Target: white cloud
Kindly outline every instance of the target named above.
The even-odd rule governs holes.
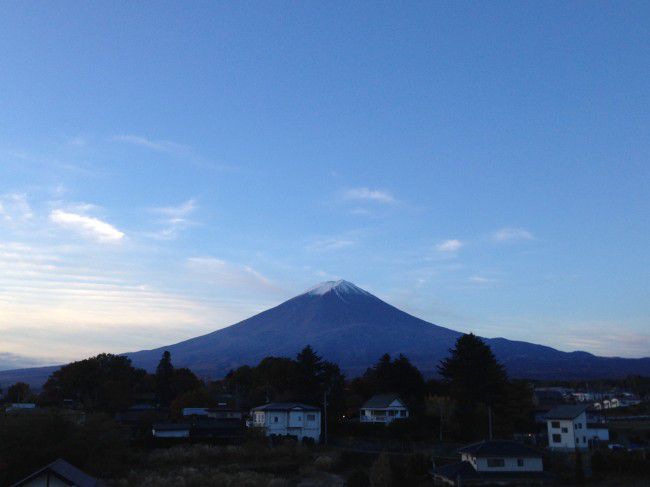
[[[198,207],[195,199],[190,199],[177,206],[158,207],[149,209],[152,212],[161,215],[162,219],[161,221],[166,227],[157,232],[149,235],[155,238],[164,239],[172,239],[178,236],[179,231],[196,223],[188,218]]]
[[[189,147],[169,141],[160,141],[148,139],[148,138],[136,135],[125,134],[123,135],[117,135],[112,137],[111,140],[118,142],[126,143],[149,149],[153,151],[181,154],[186,154],[190,152]]]
[[[496,282],[496,280],[491,278],[484,277],[482,276],[476,275],[468,278],[469,282],[471,282],[477,284],[486,284]]]
[[[371,201],[390,204],[398,202],[392,194],[387,191],[375,189],[371,189],[366,187],[348,189],[344,194],[344,198],[350,200],[360,200]]]
[[[535,239],[534,235],[530,232],[522,228],[518,228],[506,227],[508,228],[503,228],[493,233],[492,238],[494,241],[503,243],[508,242],[526,241]]]
[[[227,288],[242,288],[248,290],[252,288],[271,290],[278,290],[277,286],[270,280],[254,269],[249,266],[236,264],[212,257],[193,257],[187,259],[187,268],[194,274],[208,281],[212,284]]]
[[[89,238],[102,242],[118,242],[122,240],[125,234],[110,224],[96,218],[66,211],[57,208],[50,213],[50,220],[55,223],[63,227],[77,232]]]
[[[8,222],[13,222],[29,220],[33,217],[33,213],[25,193],[8,193],[0,196],[0,218]]]
[[[116,259],[104,258],[100,259],[88,254],[86,246],[54,245],[31,246],[20,243],[0,243],[0,320],[0,351],[21,355],[33,355],[38,351],[52,355],[52,363],[81,358],[101,352],[118,353],[159,346],[206,333],[238,321],[260,311],[267,304],[259,301],[236,299],[226,293],[215,296],[212,291],[206,296],[193,296],[184,285],[175,285],[178,281],[178,272],[172,273],[172,286],[165,289],[143,283],[131,261],[122,262],[123,253]],[[156,283],[163,282],[158,275]]]
[[[461,249],[465,244],[459,240],[455,239],[450,239],[440,243],[436,247],[437,250],[441,252],[456,252]]]
[[[152,211],[162,214],[172,219],[181,219],[187,216],[197,209],[196,200],[192,198],[181,204],[177,206],[173,206],[161,207],[153,208]]]
[[[340,250],[356,245],[357,241],[353,239],[344,237],[317,237],[307,245],[307,250],[310,251],[322,252]]]

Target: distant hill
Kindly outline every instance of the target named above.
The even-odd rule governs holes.
[[[232,369],[245,364],[254,365],[266,356],[293,356],[308,343],[328,360],[338,363],[348,376],[360,375],[384,353],[406,355],[426,376],[436,375],[436,367],[462,333],[429,323],[400,310],[347,281],[333,281],[321,284],[303,294],[236,324],[205,335],[164,347],[127,354],[136,366],[154,370],[163,351],[170,350],[175,365],[189,367],[202,377],[219,378]],[[585,352],[562,352],[549,347],[501,338],[485,339],[511,376],[543,379],[556,378],[561,379],[622,377],[629,374],[650,375],[650,358],[632,359],[598,357]],[[44,380],[43,376],[56,368],[42,368],[0,372],[0,385],[14,382],[22,377],[35,384]]]

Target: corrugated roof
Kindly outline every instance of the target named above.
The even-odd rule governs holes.
[[[469,445],[458,449],[458,453],[466,453],[480,457],[535,457],[535,458],[543,456],[541,452],[527,445],[515,441],[505,440],[488,440]]]
[[[363,404],[362,408],[385,408],[389,407],[391,403],[397,400],[404,404],[397,394],[385,393],[387,394],[379,394],[375,395]]]
[[[288,411],[293,410],[316,411],[320,411],[320,408],[296,402],[292,402],[282,403],[279,402],[275,403],[270,403],[260,406],[256,407],[251,410],[256,411]]]
[[[552,408],[546,415],[546,419],[573,419],[580,415],[588,409],[588,405],[563,405]]]

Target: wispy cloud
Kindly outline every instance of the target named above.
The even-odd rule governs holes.
[[[169,141],[161,140],[153,140],[142,136],[129,134],[124,134],[122,135],[117,135],[112,137],[111,140],[118,142],[130,144],[160,152],[172,153],[186,155],[190,152],[189,147],[184,145]]]
[[[272,281],[250,266],[231,263],[224,260],[212,257],[193,257],[187,259],[187,267],[193,274],[217,286],[228,288],[256,289],[277,290],[278,288]]]
[[[333,251],[340,250],[351,247],[357,244],[357,240],[347,237],[324,236],[314,238],[306,247],[307,251],[322,252]]]
[[[498,230],[492,234],[492,238],[495,242],[506,243],[510,242],[527,241],[534,240],[535,238],[533,234],[527,230],[522,228],[507,227]]]
[[[155,207],[150,209],[151,212],[158,214],[161,218],[160,223],[164,224],[165,228],[151,235],[156,238],[165,239],[171,239],[178,236],[179,231],[195,224],[195,222],[189,219],[190,215],[195,212],[198,207],[196,200],[192,198],[176,206]]]
[[[353,188],[349,189],[344,192],[344,199],[351,200],[369,201],[387,204],[392,204],[397,202],[397,199],[388,191],[376,189],[371,189],[367,187],[360,187],[358,188]]]
[[[115,243],[120,241],[124,238],[125,234],[110,224],[97,218],[88,216],[59,209],[50,212],[50,220],[60,226],[79,233],[84,236],[100,242],[111,243]]]
[[[451,253],[459,251],[465,244],[459,240],[455,239],[450,239],[442,242],[437,245],[436,248],[439,252],[446,252]]]
[[[475,284],[487,284],[496,282],[496,279],[486,277],[478,275],[475,275],[468,278],[468,281]]]
[[[25,193],[8,193],[0,196],[0,218],[8,222],[14,222],[28,220],[33,217],[33,213]]]

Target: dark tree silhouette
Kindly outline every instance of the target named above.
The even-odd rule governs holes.
[[[17,382],[8,388],[4,399],[7,402],[14,403],[18,403],[25,402],[31,397],[30,386],[23,382]]]
[[[171,355],[169,351],[164,351],[160,361],[156,369],[156,390],[160,402],[164,405],[168,405],[172,398],[172,381],[174,372],[174,368],[171,361]]]
[[[437,368],[448,390],[448,394],[456,401],[458,407],[457,413],[462,435],[467,439],[472,439],[480,436],[487,437],[488,407],[494,411],[495,406],[503,403],[507,395],[508,381],[504,368],[496,359],[491,350],[481,339],[472,334],[468,334],[460,337],[457,341],[454,348],[450,350],[450,356],[442,361]]]

